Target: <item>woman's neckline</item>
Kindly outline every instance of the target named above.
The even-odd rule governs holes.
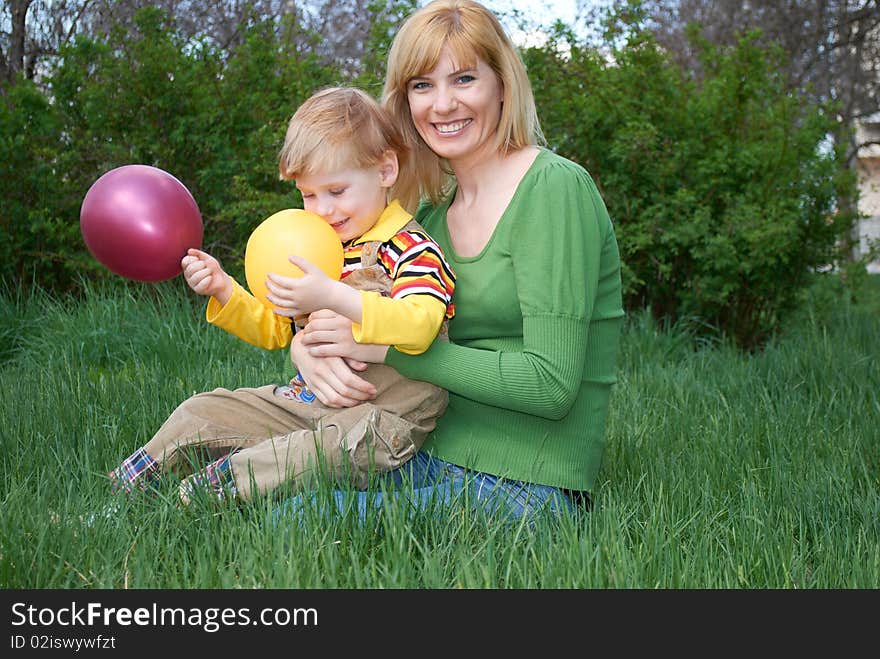
[[[478,261],[483,257],[492,245],[499,230],[504,222],[510,208],[514,205],[522,192],[523,184],[531,175],[539,162],[549,150],[541,146],[536,146],[537,152],[521,176],[507,205],[502,212],[499,219],[485,243],[476,254],[468,256],[462,255],[455,249],[449,229],[447,215],[458,191],[458,183],[454,184],[447,198],[442,202],[443,218],[443,229],[450,254],[448,256],[457,262],[464,263]]]

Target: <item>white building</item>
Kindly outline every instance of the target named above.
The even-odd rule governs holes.
[[[859,187],[859,212],[867,217],[860,220],[858,224],[858,244],[855,249],[857,258],[866,253],[873,242],[880,247],[880,144],[873,144],[859,149],[857,157],[857,167]],[[870,120],[857,125],[856,130],[856,138],[858,143],[869,141],[880,142],[880,115],[874,115]],[[880,275],[880,256],[868,265],[868,271]]]

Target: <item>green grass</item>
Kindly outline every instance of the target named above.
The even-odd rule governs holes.
[[[84,526],[78,518],[113,501],[103,475],[150,436],[179,402],[196,391],[277,382],[286,355],[253,349],[203,322],[203,306],[176,281],[155,285],[127,283],[115,289],[90,289],[80,302],[12,291],[0,298],[0,588],[876,588],[880,586],[880,285],[875,277],[854,304],[831,285],[818,288],[786,332],[759,354],[743,355],[720,342],[696,348],[684,328],[660,331],[645,314],[631,315],[623,340],[620,380],[613,397],[606,456],[594,511],[513,527],[455,507],[440,521],[426,513],[409,518],[393,501],[361,524],[348,514],[326,519],[310,508],[303,525],[276,522],[268,499],[238,508],[198,501],[184,510],[175,505],[174,482],[168,482],[157,498],[130,500],[119,515]]]

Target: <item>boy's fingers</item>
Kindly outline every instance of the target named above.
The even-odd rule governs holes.
[[[299,268],[304,272],[309,272],[313,270],[316,266],[306,259],[300,256],[296,255],[289,255],[288,259],[291,263]]]

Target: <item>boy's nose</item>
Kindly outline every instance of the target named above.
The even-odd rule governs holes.
[[[319,200],[316,206],[315,212],[322,217],[325,218],[329,217],[332,213],[332,203],[328,200]]]

